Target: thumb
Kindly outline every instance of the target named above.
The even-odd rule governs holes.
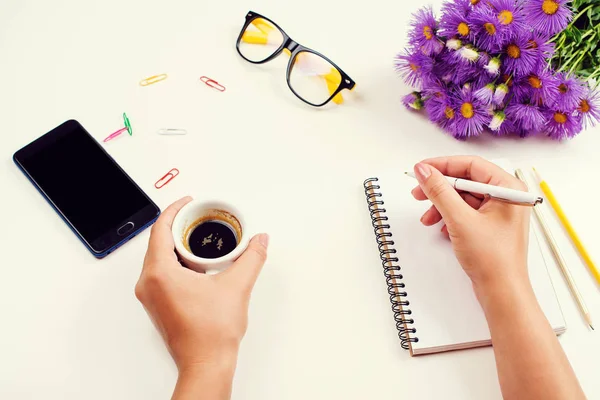
[[[247,248],[244,252],[232,266],[221,274],[224,279],[231,281],[240,288],[244,290],[251,291],[267,258],[267,250],[270,237],[266,234],[259,234],[252,238]]]
[[[427,197],[434,205],[440,213],[447,224],[458,220],[461,214],[469,211],[469,206],[463,200],[455,189],[437,169],[427,164],[420,163],[414,166],[415,175],[421,188]]]

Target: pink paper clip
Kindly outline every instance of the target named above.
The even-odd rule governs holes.
[[[214,80],[205,76],[203,76],[199,79],[203,82],[208,86],[221,92],[223,92],[227,89],[225,87]]]
[[[127,131],[131,137],[133,135],[133,131],[128,117],[127,117],[126,113],[123,113],[124,126],[125,127],[118,130],[107,137],[102,141],[105,143],[115,138],[120,135],[124,132]]]
[[[160,189],[165,186],[172,180],[177,176],[179,175],[179,171],[177,168],[173,168],[166,174],[155,183],[155,187],[156,189]]]

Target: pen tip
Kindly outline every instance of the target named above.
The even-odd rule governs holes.
[[[589,325],[592,330],[595,330],[593,326],[591,324]]]

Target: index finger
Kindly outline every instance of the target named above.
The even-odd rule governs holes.
[[[170,205],[161,215],[157,220],[152,228],[148,248],[148,255],[155,256],[159,256],[167,254],[172,255],[175,246],[171,229],[173,221],[180,210],[193,199],[189,196],[187,196]]]
[[[487,184],[521,190],[525,189],[519,180],[497,165],[478,156],[452,156],[448,157],[433,158],[422,161],[424,163],[432,166],[439,170],[444,175],[453,177],[466,179]]]

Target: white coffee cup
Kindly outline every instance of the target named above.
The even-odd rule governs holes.
[[[213,200],[209,201],[199,200],[193,200],[182,208],[175,217],[172,226],[172,232],[175,244],[176,250],[185,266],[198,272],[217,273],[229,267],[247,248],[251,237],[244,216],[239,209],[224,201]],[[234,231],[237,241],[237,246],[233,251],[222,257],[210,259],[198,257],[191,252],[189,245],[189,237],[194,228],[202,222],[217,220],[227,225]]]

